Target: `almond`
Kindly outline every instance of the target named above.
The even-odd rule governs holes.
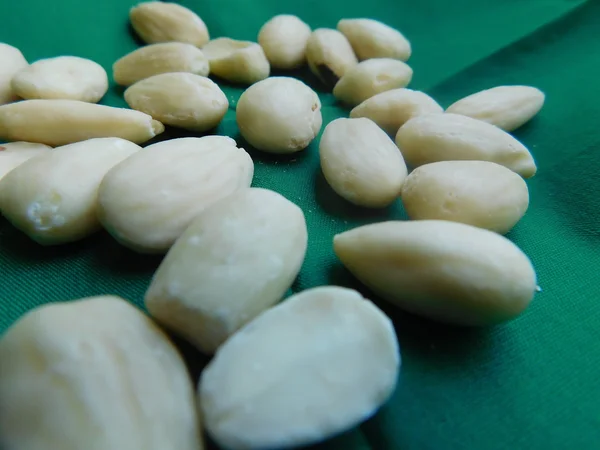
[[[499,128],[482,121],[459,115],[446,113],[421,115],[410,120],[400,128],[396,136],[396,143],[401,150],[407,163],[414,167],[433,162],[453,160],[478,160],[494,162],[504,166],[527,178],[534,176],[537,170],[535,162],[528,149],[521,143],[513,137]]]
[[[337,29],[342,32],[351,44],[353,49],[360,60],[365,60],[373,58],[392,58],[404,61],[408,60],[411,55],[411,46],[408,40],[397,30],[381,22],[371,19],[366,19],[343,19],[338,22]]]
[[[0,144],[0,180],[12,170],[31,158],[43,154],[52,148],[43,144],[22,142]]]
[[[307,230],[303,213],[300,208],[276,192],[258,188],[251,188],[238,191],[204,210],[176,242],[160,265],[146,294],[146,307],[153,317],[187,339],[202,351],[212,353],[235,331],[266,309],[280,301],[300,270],[307,247]]]
[[[233,83],[252,84],[268,77],[270,73],[270,66],[266,56],[261,46],[254,42],[237,40],[226,38],[220,38],[209,41],[202,49],[209,61],[211,74]]]
[[[135,143],[142,143],[156,136],[164,131],[164,126],[150,116],[141,112],[125,109],[72,100],[27,100],[12,104],[0,106],[0,138],[13,141],[25,141],[46,144],[52,146],[58,146],[94,138],[105,137],[117,137],[129,140]]]
[[[116,83],[124,86],[128,86],[151,76],[171,72],[187,72],[206,77],[209,73],[209,62],[201,50],[190,44],[175,42],[150,45],[140,48],[124,56],[115,62],[113,66],[113,77]]]
[[[12,79],[12,89],[19,96],[25,99],[67,99],[95,103],[103,97],[108,88],[108,78],[105,70],[98,64],[91,60],[72,56],[59,57],[39,60],[18,72]]]
[[[199,399],[201,412],[207,431],[221,447],[234,450],[295,448],[318,442],[345,431],[372,416],[394,391],[400,367],[400,356],[394,328],[388,317],[372,303],[353,290],[335,287],[318,287],[295,295],[259,316],[228,339],[202,373],[199,386]]]
[[[340,118],[329,123],[325,129],[321,138],[319,149],[321,165],[325,178],[334,191],[347,200],[357,205],[376,208],[388,206],[399,196],[407,171],[402,155],[390,137],[373,122],[366,118],[350,119]]]
[[[131,108],[148,114],[165,124],[193,131],[202,132],[215,127],[220,123],[228,109],[229,103],[225,95],[218,85],[208,78],[189,73],[166,73],[147,78],[136,83],[127,89],[124,95],[126,101]]]
[[[468,326],[492,325],[512,319],[525,310],[533,298],[536,288],[536,275],[529,259],[517,246],[499,234],[464,224],[446,221],[423,220],[409,222],[393,221],[367,225],[334,236],[334,250],[344,265],[361,281],[384,299],[407,311],[439,321]]]
[[[260,30],[258,36],[258,42],[263,49],[271,66],[277,69],[293,69],[303,65],[306,61],[306,56],[305,54],[307,42],[311,34],[311,27],[296,16],[292,15],[282,14],[272,18],[263,25]]]
[[[165,253],[191,223],[205,208],[241,188],[250,187],[253,174],[253,164],[249,155],[241,148],[237,148],[234,140],[224,136],[208,136],[200,138],[179,138],[150,145],[142,151],[113,168],[103,179],[98,195],[100,222],[122,244],[142,253]]]
[[[132,26],[142,40],[149,44],[168,42],[179,42],[188,43],[201,48],[209,39],[209,34],[206,25],[199,16],[187,8],[176,3],[157,1],[141,3],[131,9],[129,15]]]
[[[4,43],[0,43],[0,61],[2,62],[0,65],[0,105],[6,104],[18,100],[18,96],[13,91],[11,85],[11,81],[14,75],[29,64],[19,49]]]
[[[539,112],[545,102],[545,94],[536,88],[527,86],[500,86],[470,95],[456,102],[447,108],[447,112],[466,116],[481,120],[501,128],[506,131],[512,131],[527,122]]]
[[[306,57],[310,70],[328,87],[333,87],[346,72],[358,63],[356,56],[349,42],[344,35],[335,29],[320,28],[313,31],[308,40],[306,47]]]
[[[119,138],[99,138],[67,145],[44,153],[23,163],[6,175],[0,182],[0,209],[5,217],[16,227],[24,232],[33,240],[44,245],[57,245],[82,239],[100,229],[96,211],[96,200],[98,187],[105,174],[114,166],[142,148],[135,144]]]

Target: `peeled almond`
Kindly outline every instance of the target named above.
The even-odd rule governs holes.
[[[264,24],[261,28],[258,35],[258,42],[263,49],[272,67],[278,69],[293,69],[306,63],[306,59],[305,52],[308,39],[311,34],[311,27],[296,16],[292,15],[282,14],[274,17]]]
[[[306,56],[310,70],[328,87],[333,87],[347,71],[358,63],[356,56],[349,42],[345,36],[336,29],[320,28],[313,31],[307,42],[306,51]]]
[[[24,142],[13,142],[0,145],[0,180],[12,170],[31,158],[43,154],[52,148],[43,144]]]
[[[261,46],[254,42],[237,40],[226,38],[218,38],[208,42],[202,49],[209,62],[211,74],[217,76],[233,83],[252,84],[268,77],[270,73],[270,66],[266,56]]]
[[[411,55],[411,46],[408,40],[397,30],[381,22],[371,19],[343,19],[338,22],[337,29],[343,33],[349,41],[356,54],[360,60],[365,60],[373,58],[392,58],[404,61],[408,60]]]
[[[28,63],[19,49],[4,43],[0,43],[0,105],[16,101],[18,97],[13,91],[11,85],[11,81],[14,75],[24,68],[27,67]]]

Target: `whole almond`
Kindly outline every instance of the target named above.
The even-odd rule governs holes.
[[[108,88],[108,78],[105,70],[98,64],[88,59],[71,56],[62,56],[37,61],[15,74],[11,84],[13,91],[20,97],[27,99],[67,99],[95,103],[103,97]]]
[[[336,98],[347,104],[354,106],[382,92],[404,87],[410,83],[413,72],[411,68],[403,62],[398,60],[387,58],[376,58],[364,61],[347,70],[334,87],[333,93]]]
[[[189,73],[166,73],[153,76],[140,81],[129,87],[125,92],[124,96],[126,101],[131,108],[148,114],[165,124],[193,131],[202,132],[215,127],[219,124],[227,111],[229,104],[227,98],[218,85],[208,78]]]
[[[340,32],[334,29],[320,28],[313,31],[307,42],[306,49],[306,57],[310,69],[327,87],[333,87],[348,70],[356,65],[358,61],[350,44],[346,37]]]
[[[260,315],[226,341],[202,373],[198,391],[201,413],[208,433],[221,447],[234,450],[251,449],[280,449],[295,448],[321,441],[345,431],[372,416],[394,391],[401,363],[396,335],[391,321],[378,307],[355,291],[337,287],[318,287],[297,294]]]
[[[28,312],[6,332],[0,341],[0,436],[0,447],[4,449],[43,449],[48,450],[101,449],[156,450],[170,448],[180,450],[202,450],[203,446],[192,381],[182,357],[166,335],[140,310],[119,297],[102,296],[42,305]]]
[[[251,188],[237,191],[204,210],[192,223],[172,247],[156,272],[145,297],[146,307],[153,317],[206,353],[212,353],[235,331],[266,309],[280,301],[300,270],[307,247],[307,230],[303,213],[300,208],[276,192],[258,188]]]
[[[518,174],[498,164],[484,161],[442,161],[421,166],[414,170],[405,180],[402,191],[402,199],[406,212],[411,219],[437,219],[464,223],[505,234],[523,217],[529,205],[529,195],[526,183]]]
[[[28,65],[28,63],[19,49],[4,43],[0,43],[0,105],[16,101],[18,97],[13,91],[11,85],[11,81],[14,75]]]
[[[328,123],[321,138],[319,148],[321,167],[325,178],[334,191],[347,200],[361,206],[377,208],[389,205],[399,196],[407,171],[402,155],[390,137],[373,122],[365,118],[350,119],[340,118]]]
[[[334,236],[334,250],[344,265],[361,281],[384,299],[410,312],[436,320],[460,325],[475,326],[491,325],[513,319],[526,309],[536,292],[536,274],[527,256],[509,240],[494,232],[455,222],[430,220],[404,222],[400,221],[383,222],[364,226]]]
[[[141,149],[137,144],[118,138],[98,138],[59,147],[28,160],[7,174],[0,182],[0,209],[5,217],[16,227],[27,234],[33,240],[44,245],[57,245],[82,239],[100,229],[96,211],[96,200],[98,188],[105,174],[114,166]]]
[[[211,74],[233,83],[252,84],[268,77],[270,73],[270,67],[269,62],[261,46],[255,42],[235,40],[228,38],[219,38],[210,41],[202,48],[209,62]]]
[[[159,1],[141,3],[131,9],[129,15],[132,26],[142,40],[149,44],[168,42],[179,42],[188,43],[201,48],[209,39],[209,34],[206,25],[199,16],[187,8],[178,4]]]
[[[443,109],[437,102],[425,93],[404,88],[400,88],[382,92],[371,97],[352,109],[350,113],[350,118],[357,118],[364,117],[372,120],[391,136],[395,137],[399,128],[412,118],[420,115],[434,113],[442,113]]]
[[[404,61],[408,60],[411,55],[411,46],[408,40],[397,30],[381,22],[371,19],[341,19],[337,25],[337,29],[344,34],[351,44],[356,54],[360,60],[365,60],[373,58],[392,58]]]
[[[319,132],[322,125],[321,103],[318,94],[301,81],[290,77],[270,77],[249,87],[240,97],[236,109],[236,120],[242,136],[253,146],[257,149],[272,153],[293,153],[304,149],[312,142]]]
[[[0,138],[13,141],[24,141],[42,143],[52,146],[58,146],[99,137],[119,137],[137,143],[143,143],[164,131],[164,126],[149,115],[128,109],[107,106],[72,100],[27,100],[16,103],[0,106]]]
[[[277,69],[293,69],[303,65],[306,61],[306,57],[305,52],[308,39],[311,34],[311,27],[296,16],[292,15],[282,14],[272,18],[263,25],[260,30],[258,36],[258,42],[263,49],[271,66]]]
[[[24,142],[13,142],[13,143],[0,144],[0,180],[12,170],[31,158],[47,152],[51,147],[43,144]]]
[[[127,86],[141,80],[155,75],[172,72],[187,72],[206,77],[209,73],[209,63],[203,52],[191,44],[175,42],[149,45],[138,49],[124,56],[115,62],[113,66],[113,77],[116,83]]]
[[[528,86],[499,86],[470,95],[456,102],[447,108],[447,112],[467,116],[487,122],[506,131],[512,131],[527,122],[539,112],[545,102],[545,96],[543,92],[536,88]]]
[[[415,167],[432,162],[454,160],[478,160],[494,162],[504,166],[527,178],[535,175],[537,168],[534,160],[528,149],[524,145],[507,133],[499,128],[484,122],[461,115],[445,113],[421,115],[410,120],[400,128],[396,136],[396,143],[401,150],[406,161],[409,165]]]
[[[150,145],[142,151],[113,168],[104,178],[99,189],[98,200],[99,217],[102,224],[117,241],[130,248],[143,253],[165,253],[198,215],[210,205],[241,188],[250,187],[253,174],[253,164],[249,155],[241,148],[237,148],[234,140],[224,136],[207,136],[200,138],[178,138]]]

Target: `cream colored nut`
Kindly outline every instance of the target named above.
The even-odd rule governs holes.
[[[131,108],[146,113],[165,124],[194,131],[202,132],[215,127],[220,123],[228,109],[229,103],[225,95],[218,85],[208,78],[189,73],[166,73],[153,76],[137,82],[126,90],[124,95],[126,101]]]
[[[382,92],[404,87],[410,83],[413,72],[411,68],[403,62],[398,60],[387,58],[378,58],[364,61],[349,69],[340,79],[334,87],[333,93],[336,98],[347,104],[354,106]]]
[[[447,108],[447,112],[467,116],[487,122],[506,131],[512,131],[527,122],[539,112],[545,102],[545,94],[536,88],[527,86],[500,86],[473,94],[458,101]]]
[[[307,245],[307,231],[304,215],[300,208],[276,192],[258,188],[248,188],[234,193],[203,211],[186,230],[170,250],[155,274],[145,299],[147,309],[154,318],[189,341],[202,351],[212,353],[232,334],[246,323],[282,299],[297,275],[304,259]]]
[[[140,144],[152,138],[164,131],[164,126],[147,114],[123,108],[119,108],[72,100],[27,100],[8,105],[0,106],[0,138],[12,141],[26,141],[46,144],[52,146],[58,146],[94,138],[105,137],[119,137]]]
[[[321,441],[356,425],[373,415],[394,391],[400,367],[400,356],[394,328],[387,316],[372,303],[353,290],[335,287],[319,287],[297,294],[259,316],[227,340],[201,375],[199,394],[201,412],[207,431],[221,447],[233,450],[294,448]]]
[[[410,43],[399,31],[381,22],[371,19],[341,19],[337,25],[337,29],[342,32],[351,44],[353,49],[360,60],[365,60],[373,58],[392,58],[404,61],[408,60],[412,52]]]
[[[306,49],[306,57],[310,69],[323,83],[329,87],[333,87],[344,74],[352,67],[356,65],[358,61],[350,44],[344,35],[337,30],[325,28],[318,28],[310,36],[307,42]]]
[[[0,447],[4,449],[34,449],[57,450],[96,449],[158,450],[162,449],[199,450],[203,448],[193,386],[185,364],[175,347],[163,333],[144,313],[120,298],[111,295],[45,305],[30,311],[8,330],[0,342]]]
[[[252,86],[240,96],[236,109],[236,117],[238,126],[242,135],[251,145],[260,150],[272,153],[292,153],[302,150],[307,147],[318,134],[322,124],[321,105],[318,95],[309,87],[300,81],[290,77],[271,77]]]
[[[357,118],[364,117],[372,120],[391,136],[395,137],[398,130],[405,123],[412,118],[423,114],[442,113],[443,109],[437,102],[425,93],[404,88],[388,90],[387,91],[377,94],[361,103],[350,111],[350,118]]]
[[[141,149],[137,144],[118,138],[98,138],[59,147],[27,161],[13,170],[0,181],[0,209],[5,217],[17,228],[24,232],[33,240],[44,245],[56,245],[76,241],[84,238],[100,229],[100,225],[97,218],[97,198],[98,187],[104,176],[111,168]]]
[[[115,62],[113,66],[113,77],[116,83],[127,86],[154,75],[172,72],[187,72],[202,76],[209,76],[209,63],[203,51],[190,44],[175,42],[149,45],[138,49],[124,56]]]
[[[210,67],[210,73],[232,83],[253,84],[268,77],[270,73],[270,66],[266,56],[261,46],[255,42],[235,40],[227,38],[218,38],[208,42],[203,48],[204,53],[208,59]]]
[[[393,221],[367,225],[334,236],[334,250],[344,265],[361,281],[384,299],[410,312],[436,320],[460,325],[475,326],[492,325],[515,318],[526,309],[533,297],[536,289],[536,275],[529,259],[517,246],[499,234],[472,226],[448,221],[425,220],[412,222]]]
[[[349,119],[341,118],[328,123],[321,138],[319,148],[321,167],[325,178],[334,191],[347,200],[361,206],[377,208],[389,205],[400,195],[403,183],[407,175],[407,168],[400,152],[390,137],[373,122],[367,118]]]
[[[209,34],[206,25],[199,16],[187,8],[178,4],[159,1],[141,3],[131,9],[129,15],[132,26],[142,40],[149,44],[168,42],[179,42],[188,43],[201,48],[209,39]]]
[[[196,217],[207,207],[239,189],[250,187],[253,175],[253,164],[249,155],[241,148],[237,148],[234,140],[224,136],[208,136],[200,138],[180,138],[153,144],[115,167],[103,178],[98,195],[100,223],[122,244],[142,253],[165,253]]]
[[[282,14],[272,18],[263,25],[260,30],[258,36],[258,42],[263,49],[271,66],[277,69],[293,69],[303,65],[306,61],[306,57],[305,52],[308,39],[311,34],[311,27],[296,16],[292,15]]]
[[[527,185],[519,175],[500,165],[484,161],[442,161],[421,166],[416,169],[406,178],[402,191],[402,199],[406,212],[411,219],[437,219],[464,223],[505,234],[522,218],[528,208],[529,196]]]
[[[51,147],[41,144],[25,142],[13,142],[13,143],[0,144],[0,180],[11,171],[28,160],[36,156],[46,153]]]
[[[104,95],[108,88],[108,78],[105,70],[98,64],[91,60],[72,56],[63,56],[39,60],[18,72],[13,78],[11,83],[13,91],[20,97],[27,99],[68,99],[94,103],[98,102]]]
[[[17,100],[18,96],[13,91],[11,85],[11,81],[14,75],[28,65],[28,63],[21,52],[16,48],[4,43],[0,43],[0,105],[6,104]]]
[[[410,120],[400,128],[396,136],[396,143],[402,152],[407,163],[414,167],[433,162],[452,160],[478,160],[494,162],[502,165],[527,178],[534,176],[537,170],[535,162],[528,149],[521,143],[509,134],[498,128],[485,122],[459,115],[446,113],[421,115]]]

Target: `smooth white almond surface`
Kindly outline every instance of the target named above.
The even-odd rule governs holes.
[[[141,112],[123,108],[119,108],[72,100],[26,100],[12,104],[0,106],[0,138],[12,141],[25,141],[46,144],[52,146],[60,146],[93,138],[110,137],[119,137],[135,143],[143,143],[164,131],[164,126],[150,116]]]
[[[304,214],[300,208],[276,192],[258,188],[250,188],[238,191],[210,206],[197,217],[172,247],[156,272],[145,297],[146,307],[153,317],[191,342],[203,352],[212,353],[235,331],[266,309],[280,301],[300,270],[307,247],[307,232]]]
[[[407,171],[402,155],[390,137],[373,122],[367,118],[350,119],[340,118],[329,123],[325,129],[320,141],[319,151],[322,171],[328,183],[340,196],[357,205],[376,208],[388,206],[399,196]]]
[[[372,120],[392,137],[395,137],[400,127],[412,118],[426,114],[443,113],[443,108],[432,98],[423,92],[413,90],[404,88],[390,90],[374,95],[353,108],[350,113],[350,118],[357,118],[364,117]]]
[[[244,41],[227,38],[218,38],[208,42],[202,49],[209,61],[211,74],[215,75],[233,83],[252,84],[262,80],[268,77],[270,73],[270,64],[261,46],[257,43],[249,41]]]
[[[273,17],[262,26],[258,35],[258,42],[263,49],[272,67],[278,69],[293,69],[304,64],[306,60],[305,52],[308,39],[312,31],[309,25],[308,25],[295,15],[282,14]]]
[[[239,189],[250,187],[253,175],[253,163],[249,155],[230,138],[223,136],[208,136],[200,138],[178,138],[150,145],[134,156],[113,168],[103,179],[98,194],[99,219],[110,234],[123,245],[143,253],[165,253],[198,215],[207,207]]]
[[[140,150],[139,146],[131,142],[117,138],[98,138],[59,147],[27,161],[11,171],[0,182],[0,211],[15,226],[24,232],[32,239],[44,245],[57,245],[82,239],[100,229],[98,220],[96,199],[99,185],[105,175],[112,167]]]
[[[536,164],[529,150],[521,143],[509,134],[499,128],[482,121],[455,114],[444,113],[421,115],[410,120],[400,128],[396,136],[396,142],[402,153],[408,165],[415,167],[432,162],[454,160],[478,160],[494,162],[502,165],[527,178],[534,176],[537,170]]]
[[[4,450],[31,449],[60,450],[104,450],[109,449],[156,450],[168,448],[182,450],[202,450],[203,446],[192,384],[184,362],[175,347],[161,330],[140,310],[118,297],[104,296],[44,305],[27,313],[7,331],[0,341],[0,445]]]
[[[343,33],[349,41],[359,59],[364,60],[375,58],[394,58],[404,61],[408,60],[412,52],[410,43],[399,31],[381,22],[371,19],[366,19],[343,19],[338,22],[337,29]]]
[[[24,57],[20,50],[10,45],[4,43],[0,43],[0,105],[6,104],[18,100],[18,96],[12,91],[11,83],[13,76],[28,65],[27,61]]]
[[[384,299],[410,312],[443,322],[472,326],[492,325],[512,319],[524,311],[532,300],[536,289],[536,274],[528,257],[511,241],[496,233],[460,223],[433,220],[409,221],[396,221],[384,222],[363,226],[334,236],[334,250],[344,265],[361,281]]]
[[[395,388],[400,364],[400,355],[392,322],[372,303],[353,290],[335,287],[319,287],[297,294],[262,314],[233,335],[219,350],[202,374],[199,387],[199,398],[202,415],[207,431],[221,447],[234,450],[296,447],[317,442],[346,430],[371,417],[390,396]]]
[[[63,99],[78,100],[93,103],[97,103],[104,95],[108,88],[108,78],[105,70],[97,63],[88,59],[72,56],[62,56],[53,58],[39,60],[18,72],[12,79],[12,89],[20,97],[26,99]]]
[[[0,144],[0,180],[12,170],[31,158],[43,154],[52,148],[43,144],[24,142],[14,142],[10,143]]]
[[[310,69],[327,87],[333,87],[339,80],[349,69],[357,64],[358,60],[349,42],[345,36],[335,29],[320,28],[313,31],[307,42],[306,51],[306,57]]]
[[[545,94],[537,88],[528,86],[499,86],[470,95],[452,104],[446,111],[450,113],[463,115],[484,121],[507,131],[512,131],[527,122],[537,114],[544,105]]]

